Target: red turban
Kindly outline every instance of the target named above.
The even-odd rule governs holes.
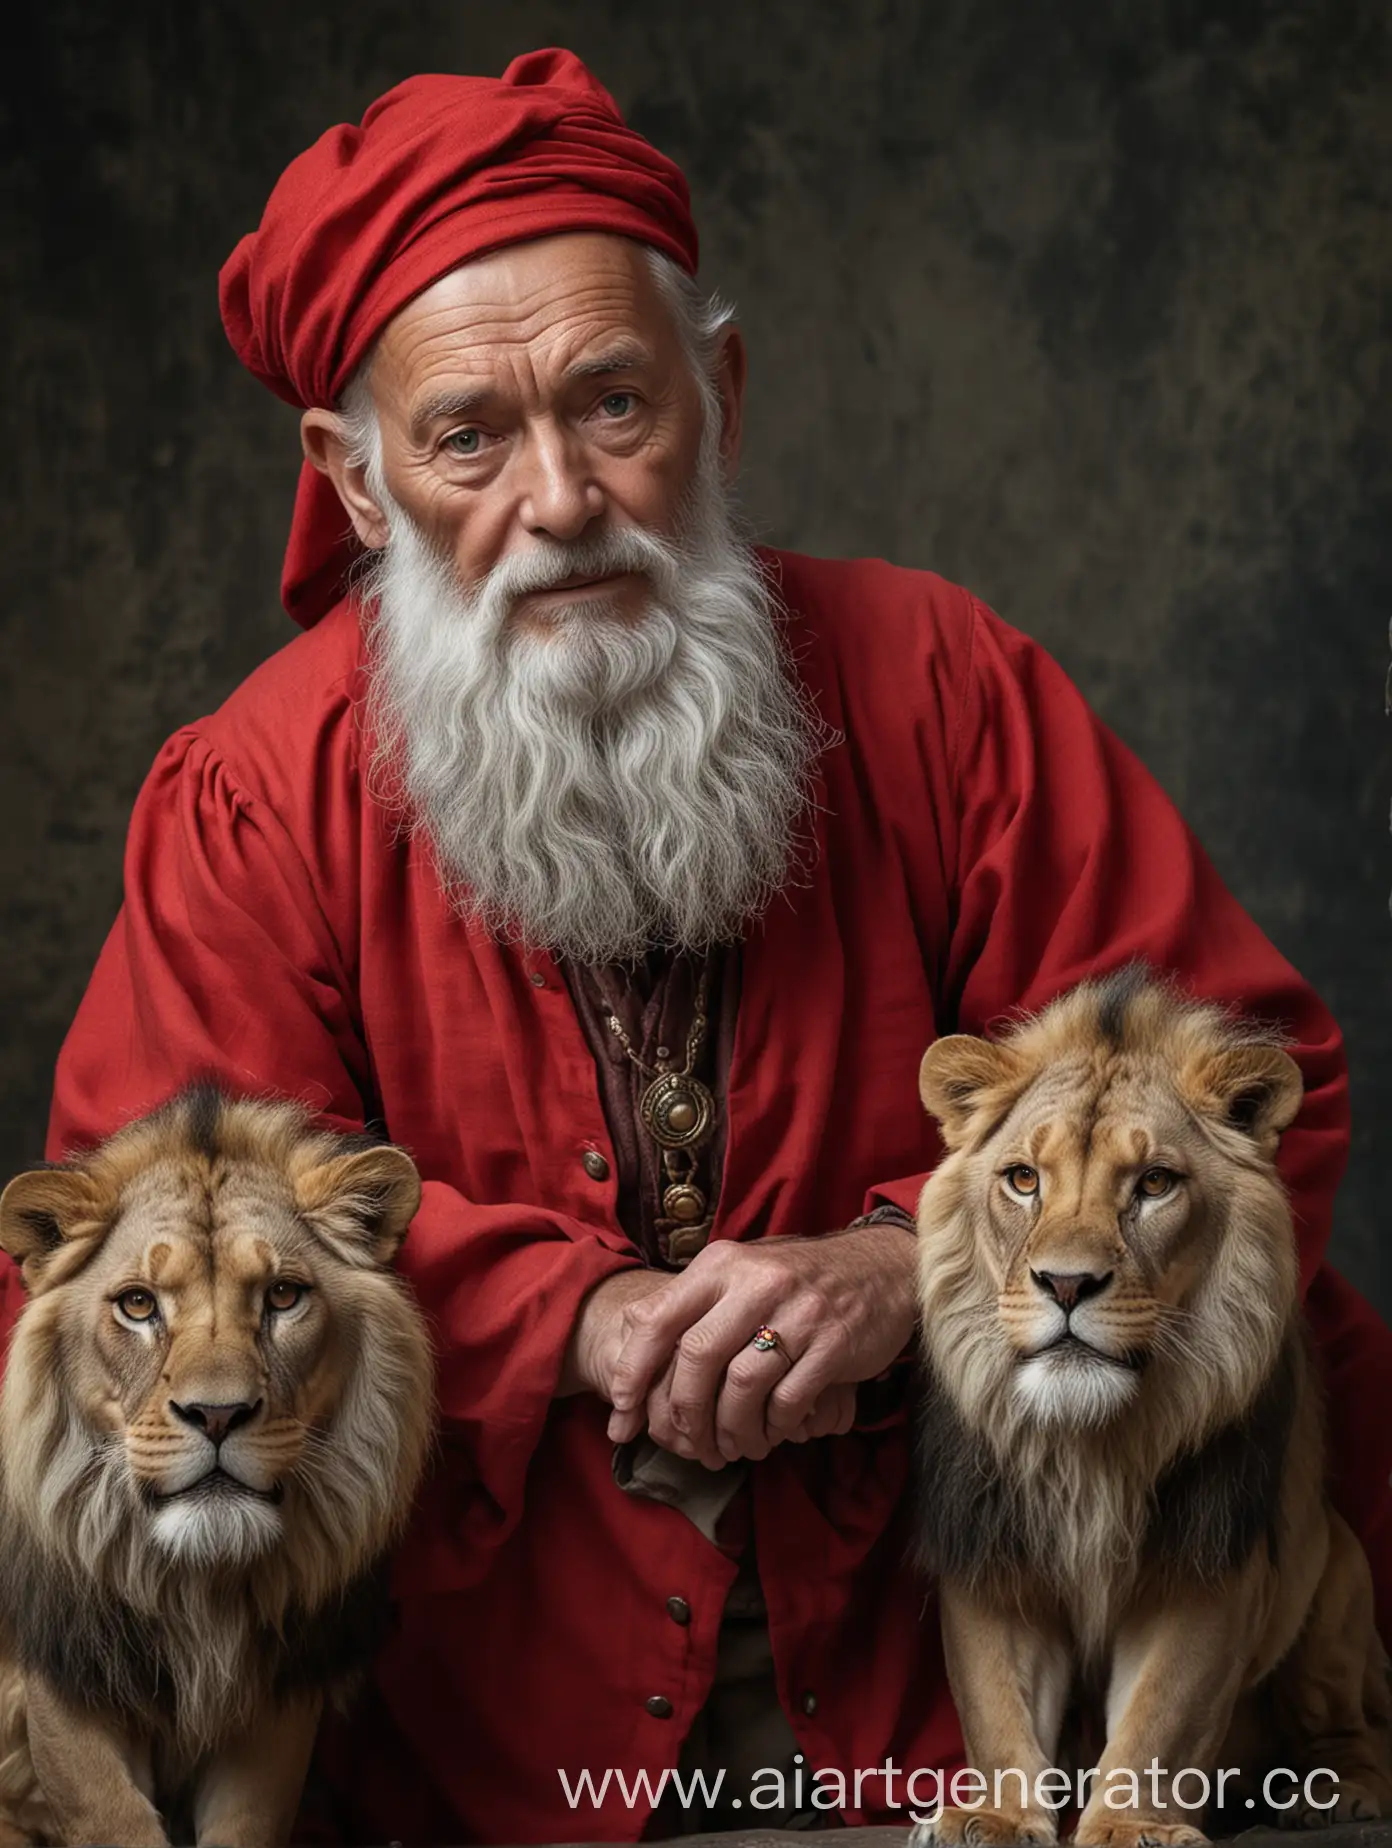
[[[501,246],[572,229],[619,233],[655,246],[695,274],[698,242],[680,169],[624,123],[611,97],[571,52],[545,49],[514,59],[500,79],[426,74],[405,80],[372,104],[359,126],[338,124],[289,165],[273,190],[258,230],[243,238],[220,273],[220,301],[227,336],[244,364],[283,399],[299,407],[333,405],[381,329],[410,299],[460,263]],[[306,463],[302,473],[282,580],[284,606],[307,628],[337,601],[357,548],[332,483]]]

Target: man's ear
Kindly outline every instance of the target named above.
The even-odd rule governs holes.
[[[89,1174],[80,1169],[57,1167],[24,1173],[11,1180],[0,1196],[0,1247],[20,1265],[24,1287],[32,1293],[43,1288],[52,1260],[76,1239],[89,1239],[103,1234],[109,1221],[111,1204]]]
[[[1231,1048],[1199,1057],[1182,1076],[1180,1088],[1185,1099],[1199,1114],[1216,1118],[1254,1140],[1268,1156],[1274,1155],[1281,1134],[1297,1115],[1304,1095],[1303,1077],[1296,1062],[1277,1046],[1256,1044]]]
[[[310,464],[330,479],[361,543],[370,551],[380,550],[387,542],[389,530],[385,513],[369,490],[363,465],[352,460],[345,421],[339,413],[318,407],[305,410],[301,419],[301,436],[303,452]]]
[[[989,1111],[993,1118],[1004,1113],[1024,1088],[1029,1074],[1020,1056],[1006,1047],[969,1035],[952,1035],[930,1044],[921,1062],[919,1078],[920,1095],[926,1110],[937,1119],[945,1145],[952,1150],[964,1145],[982,1113]]]
[[[722,426],[719,450],[727,481],[733,481],[738,469],[742,446],[743,412],[748,365],[746,346],[739,328],[732,326],[724,330],[716,363],[714,377],[721,408]]]
[[[421,1181],[416,1167],[404,1151],[388,1144],[356,1153],[333,1157],[295,1176],[296,1207],[313,1231],[349,1263],[388,1265],[394,1257],[421,1202]]]

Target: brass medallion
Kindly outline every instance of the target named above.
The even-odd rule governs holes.
[[[691,1225],[702,1218],[706,1209],[706,1199],[700,1189],[686,1182],[680,1182],[666,1188],[662,1197],[662,1205],[666,1215],[684,1225]]]
[[[649,1135],[664,1149],[691,1149],[702,1143],[710,1133],[714,1119],[714,1100],[709,1088],[689,1074],[668,1073],[660,1076],[643,1091],[640,1101],[640,1115]]]

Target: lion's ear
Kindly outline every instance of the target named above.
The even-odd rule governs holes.
[[[984,1109],[1000,1115],[1023,1089],[1028,1073],[1019,1055],[1008,1048],[970,1035],[952,1035],[932,1043],[924,1054],[919,1073],[920,1096],[926,1110],[938,1120],[944,1142],[952,1150],[967,1141],[973,1124]]]
[[[81,1169],[57,1167],[24,1173],[11,1180],[0,1196],[0,1247],[20,1265],[24,1286],[31,1291],[41,1288],[49,1261],[69,1240],[80,1234],[90,1237],[107,1218],[103,1194],[91,1176]]]
[[[1304,1090],[1302,1074],[1294,1060],[1277,1046],[1255,1044],[1230,1048],[1203,1056],[1185,1073],[1181,1088],[1188,1102],[1201,1114],[1216,1117],[1255,1140],[1269,1154],[1274,1152],[1279,1136],[1299,1112]]]
[[[322,1161],[296,1177],[295,1185],[298,1210],[314,1231],[342,1257],[355,1264],[371,1262],[386,1266],[395,1257],[421,1201],[421,1181],[416,1167],[403,1150],[388,1144]]]

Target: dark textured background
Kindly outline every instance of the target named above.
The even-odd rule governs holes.
[[[565,42],[591,62],[632,117],[688,171],[704,237],[704,275],[738,299],[754,359],[744,495],[761,536],[812,551],[881,554],[965,581],[1050,648],[1177,799],[1242,900],[1333,1006],[1349,1038],[1357,1130],[1335,1241],[1342,1266],[1392,1311],[1384,1146],[1392,1114],[1390,763],[1381,705],[1392,575],[1386,520],[1392,473],[1392,17],[1368,1],[748,0],[742,6],[651,0],[240,0],[221,6],[46,0],[7,27],[2,236],[4,644],[0,1171],[39,1151],[51,1062],[118,900],[121,841],[132,796],[165,734],[210,707],[290,632],[275,592],[298,455],[295,419],[235,366],[216,317],[215,272],[293,153],[415,69],[497,71],[520,49]]]

